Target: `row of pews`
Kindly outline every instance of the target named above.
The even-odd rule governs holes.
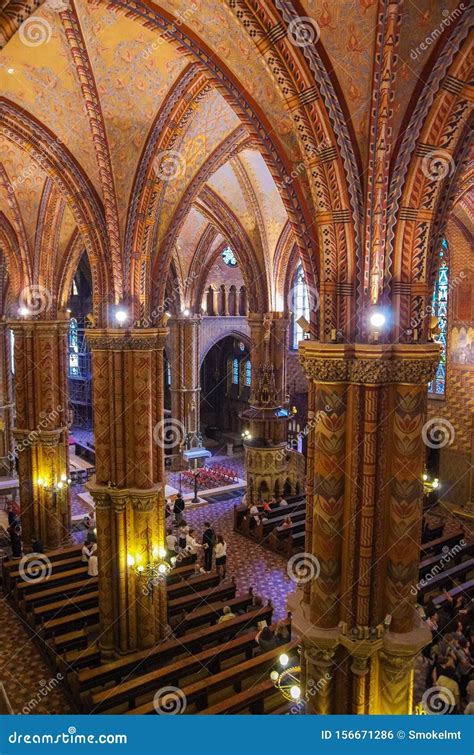
[[[463,594],[468,601],[474,596],[474,544],[466,541],[466,536],[463,530],[444,535],[441,527],[437,537],[427,539],[421,546],[421,559],[419,567],[418,600],[422,605],[432,604],[435,609],[441,609],[449,599],[446,594],[447,592],[453,599]]]
[[[253,607],[253,591],[238,595],[234,579],[221,580],[218,573],[197,573],[194,556],[182,563],[167,576],[168,621],[172,633],[155,647],[103,663],[96,639],[99,632],[98,579],[88,576],[79,545],[47,553],[48,570],[41,578],[25,580],[18,560],[5,560],[2,566],[3,591],[26,623],[55,673],[60,673],[66,682],[66,692],[75,710],[81,713],[153,714],[158,713],[156,695],[164,688],[174,687],[179,690],[179,702],[185,700],[186,713],[254,713],[287,713],[288,704],[276,689],[269,676],[281,653],[287,653],[297,664],[298,648],[295,640],[266,653],[259,652],[255,639],[259,623],[265,621],[272,626],[273,608],[271,604],[258,608]],[[224,606],[230,606],[235,618],[219,623]],[[287,625],[291,639],[291,616],[287,617]]]
[[[304,551],[305,533],[306,505],[305,497],[300,495],[286,497],[288,505],[280,507],[272,507],[270,511],[266,512],[261,511],[260,518],[260,523],[254,526],[247,507],[238,506],[234,507],[234,531],[257,542],[264,547],[289,557],[294,553]],[[293,523],[288,529],[282,530],[278,529],[289,515]]]

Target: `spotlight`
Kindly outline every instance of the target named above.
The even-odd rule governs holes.
[[[371,315],[370,318],[370,322],[372,326],[376,328],[382,328],[386,321],[386,317],[385,316],[382,312],[378,311],[374,311]]]
[[[128,318],[128,314],[126,310],[125,310],[121,308],[116,310],[115,314],[115,318],[117,322],[121,325],[125,323],[126,322]]]

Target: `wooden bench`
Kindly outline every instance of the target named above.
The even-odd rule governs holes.
[[[419,594],[423,595],[440,589],[455,580],[459,579],[464,580],[474,569],[474,558],[470,558],[441,572],[428,581],[425,576],[426,583],[424,584],[419,583],[418,590]]]
[[[464,537],[464,532],[461,531],[451,535],[447,535],[431,541],[423,543],[420,548],[421,560],[423,560],[428,554],[441,552],[444,547],[450,548],[461,541]]]
[[[23,613],[27,614],[32,611],[34,607],[44,605],[58,599],[85,593],[97,589],[98,581],[98,577],[90,577],[86,579],[77,580],[38,592],[34,592],[23,597],[23,602],[20,607]]]
[[[181,688],[182,696],[186,700],[188,713],[190,707],[194,705],[199,712],[208,707],[208,700],[210,696],[224,689],[229,688],[229,693],[227,697],[233,697],[235,693],[241,693],[242,685],[247,679],[252,678],[256,675],[261,676],[275,665],[280,654],[284,653],[291,654],[295,650],[297,642],[286,644],[265,653],[260,653],[254,657],[236,665],[233,665],[226,669]],[[129,714],[140,715],[157,714],[156,703],[152,700],[130,710]],[[156,684],[152,689],[157,690]]]
[[[81,560],[82,546],[77,545],[41,554],[40,557],[48,559],[52,566],[53,570],[58,562],[68,561],[75,558],[77,562]],[[12,589],[14,584],[21,576],[19,566],[22,559],[10,559],[2,562],[2,576],[4,592],[7,593]],[[34,557],[32,553],[26,556]]]
[[[429,527],[423,527],[422,538],[422,542],[426,544],[434,540],[438,540],[443,537],[444,525],[439,525],[431,528]]]
[[[74,581],[85,580],[89,579],[87,565],[86,563],[81,566],[64,572],[60,572],[53,574],[47,579],[36,582],[18,582],[16,586],[16,599],[20,601],[24,600],[26,596],[34,593],[43,591],[46,585],[50,587],[61,585],[67,585]]]
[[[454,587],[448,591],[450,596],[454,599],[460,595],[464,595],[468,598],[472,598],[474,595],[474,579],[472,579]],[[444,594],[442,594],[433,599],[433,604],[438,608],[442,607],[448,600],[447,596]]]
[[[185,613],[195,608],[204,603],[220,600],[225,600],[227,596],[230,598],[234,597],[236,591],[235,580],[233,577],[231,580],[217,583],[216,585],[212,585],[207,589],[196,592],[192,591],[178,598],[170,599],[170,594],[168,591],[168,615],[170,618],[177,615]]]
[[[428,573],[433,570],[434,567],[439,566],[443,567],[448,565],[458,563],[463,557],[474,555],[474,543],[463,547],[459,547],[455,553],[453,553],[453,548],[448,549],[446,553],[435,554],[427,557],[427,558],[420,562],[419,569],[420,577],[424,577]],[[447,557],[447,561],[443,562],[443,556]]]
[[[220,576],[217,572],[213,573],[198,574],[173,584],[168,587],[168,598],[171,600],[193,592],[197,592],[202,589],[218,585],[220,581]]]
[[[200,715],[214,715],[235,714],[248,712],[255,715],[256,714],[272,713],[274,709],[281,706],[281,695],[276,689],[271,679],[267,676],[264,680],[246,690],[231,696],[219,702],[200,711]],[[273,706],[268,703],[274,697]],[[288,704],[284,704],[284,709],[288,708]]]
[[[186,678],[200,674],[206,675],[219,673],[224,660],[244,655],[247,660],[251,658],[256,645],[255,638],[256,634],[254,630],[216,647],[211,647],[193,656],[187,655],[179,660],[140,675],[135,675],[119,684],[107,689],[86,693],[83,699],[84,712],[91,713],[107,711],[120,705],[127,704],[129,709],[135,708],[136,699],[167,685],[179,687]]]
[[[110,682],[117,683],[131,674],[148,671],[156,668],[184,653],[196,654],[202,651],[205,646],[214,645],[236,636],[241,631],[257,625],[259,621],[265,620],[270,624],[273,609],[270,605],[256,611],[246,613],[234,619],[188,634],[181,638],[168,640],[152,648],[129,655],[121,659],[103,665],[97,668],[87,668],[71,675],[71,684],[76,696],[85,691]]]
[[[252,602],[254,593],[250,592],[244,595],[235,597],[221,601],[212,603],[199,607],[189,613],[188,612],[174,629],[175,636],[181,636],[185,633],[204,625],[216,622],[219,617],[223,615],[223,610],[225,606],[229,606],[232,613],[245,613]]]
[[[268,519],[272,519],[285,514],[287,515],[300,508],[304,509],[306,504],[305,496],[293,496],[286,499],[289,506],[284,506],[272,507],[269,512],[264,512],[262,508],[259,509],[261,515]],[[247,527],[244,526],[244,519],[248,513],[249,509],[245,506],[234,506],[234,531],[241,532],[242,528],[248,530],[248,516],[247,519]]]
[[[38,626],[45,623],[49,625],[49,620],[57,619],[69,616],[83,610],[91,608],[98,608],[98,601],[99,591],[98,589],[87,592],[75,594],[60,600],[33,607],[31,615],[31,619],[33,626]]]
[[[258,542],[262,542],[276,528],[283,523],[288,516],[290,516],[293,523],[303,522],[303,527],[306,517],[306,511],[304,509],[290,514],[286,514],[275,517],[262,522],[253,529],[253,536]]]

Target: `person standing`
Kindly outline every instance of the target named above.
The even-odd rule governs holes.
[[[180,493],[176,497],[174,503],[173,511],[175,518],[175,524],[179,527],[183,519],[183,514],[185,507],[185,503]]]
[[[221,579],[224,579],[226,575],[226,543],[222,535],[217,535],[217,541],[215,546],[216,568],[218,573],[221,577]]]
[[[98,559],[96,549],[91,554],[88,561],[88,576],[93,577],[98,577]]]
[[[215,534],[214,530],[209,522],[205,522],[204,525],[205,528],[203,534],[202,543],[204,551],[204,570],[208,572],[212,571],[212,567],[213,555],[215,543]]]

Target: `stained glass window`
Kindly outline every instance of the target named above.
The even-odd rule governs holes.
[[[246,387],[251,385],[252,371],[251,364],[250,360],[247,360],[245,364],[245,383]]]
[[[71,318],[69,329],[69,340],[68,344],[69,360],[69,376],[76,376],[80,375],[79,364],[79,355],[78,332],[78,324],[76,318]]]
[[[438,334],[435,339],[441,346],[440,359],[434,380],[429,384],[428,388],[429,394],[440,396],[445,396],[446,380],[446,359],[447,337],[448,300],[449,278],[449,271],[447,261],[447,257],[448,247],[446,239],[443,239],[439,254],[439,267],[433,293],[432,304],[432,315],[438,318]]]
[[[232,383],[236,385],[240,384],[239,383],[239,362],[237,358],[234,358],[232,362]]]
[[[293,283],[292,292],[292,296],[293,300],[292,305],[293,312],[292,333],[292,349],[298,349],[298,341],[302,339],[304,334],[302,328],[297,324],[297,320],[301,317],[305,317],[309,321],[310,316],[308,294],[303,270],[301,263],[297,269]]]
[[[237,266],[237,260],[232,249],[228,245],[222,252],[221,256],[225,264],[231,267]]]

